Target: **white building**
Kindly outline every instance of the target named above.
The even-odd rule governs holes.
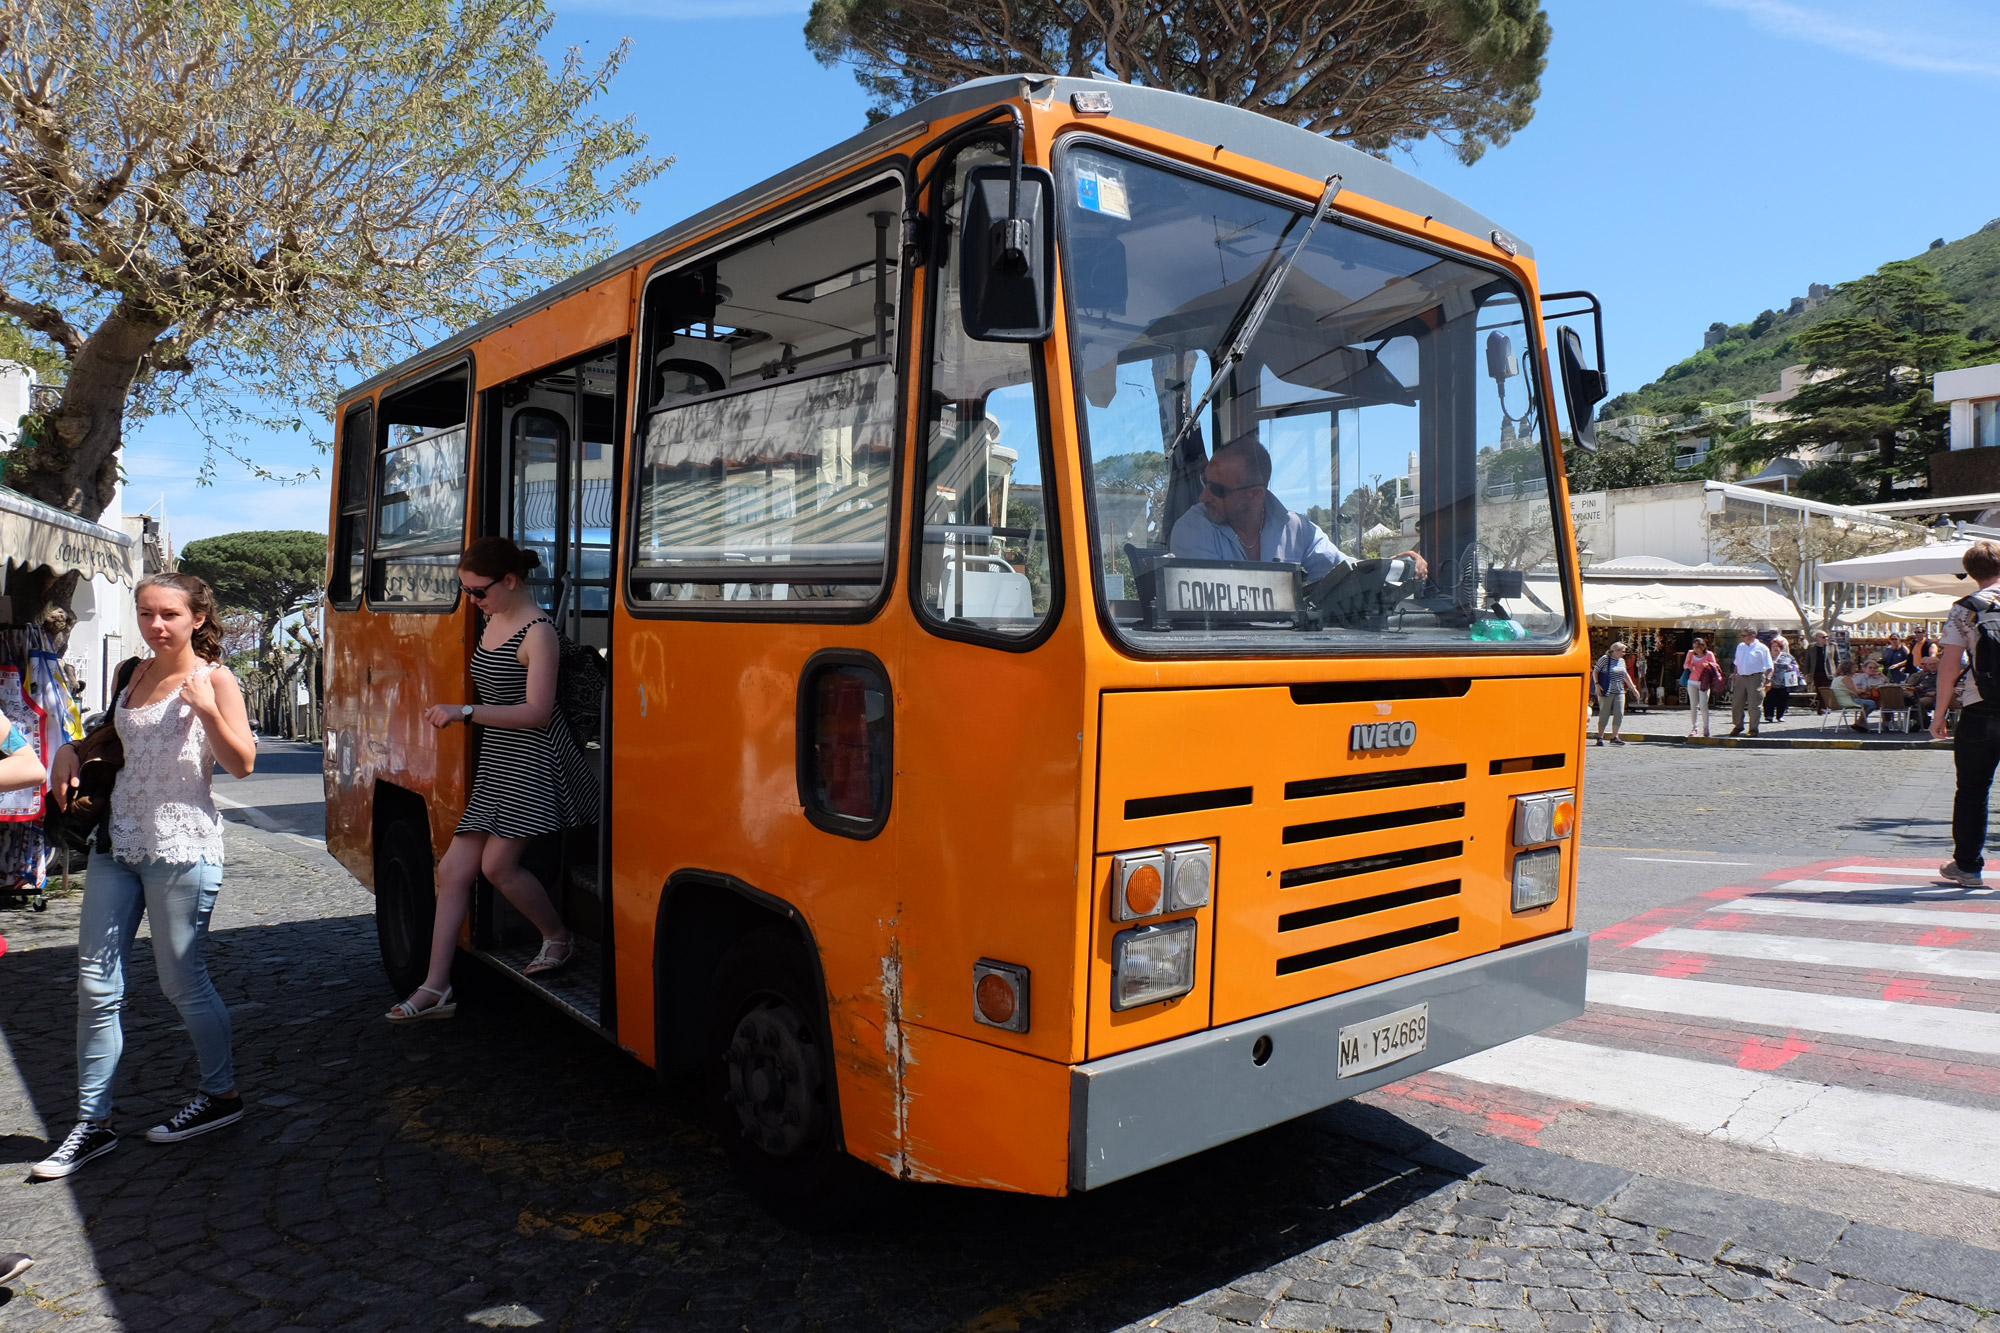
[[[1954,452],[1971,449],[2000,447],[2000,363],[1938,372],[1933,378],[1933,398],[1949,407],[1949,449]]]

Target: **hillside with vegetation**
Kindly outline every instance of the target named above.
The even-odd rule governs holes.
[[[1844,297],[1834,295],[1819,301],[1794,302],[1787,311],[1766,310],[1743,324],[1712,326],[1709,337],[1713,342],[1648,384],[1609,400],[1599,414],[1605,418],[1635,414],[1670,416],[1694,410],[1702,404],[1734,402],[1779,389],[1782,369],[1805,359],[1796,346],[1799,335],[1816,323],[1847,312]],[[1913,257],[1936,272],[1946,292],[1969,312],[1966,332],[1977,342],[2000,341],[2000,218],[1976,232]]]

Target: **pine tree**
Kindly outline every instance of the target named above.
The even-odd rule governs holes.
[[[1832,446],[1839,456],[1814,466],[1823,491],[1892,500],[1896,481],[1927,477],[1929,456],[1945,447],[1946,410],[1932,400],[1931,375],[1992,353],[1965,336],[1966,310],[1947,295],[1934,272],[1918,260],[1886,263],[1873,274],[1840,285],[1836,292],[1846,300],[1846,313],[1819,322],[1798,335],[1795,345],[1805,358],[1808,381],[1786,405],[1783,420],[1749,426],[1731,436],[1725,451],[1730,461],[1755,468],[1774,458]]]

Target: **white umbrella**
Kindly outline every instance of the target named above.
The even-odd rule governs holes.
[[[1840,623],[1850,625],[1899,623],[1941,620],[1945,618],[1954,602],[1959,599],[1955,594],[1938,592],[1919,592],[1873,605],[1844,612],[1839,617]]]
[[[1729,612],[1704,604],[1681,599],[1666,592],[1649,589],[1610,590],[1601,602],[1588,596],[1595,590],[1586,585],[1586,619],[1591,625],[1648,628],[1674,627],[1696,623],[1719,623],[1730,619]]]
[[[1970,539],[1936,543],[1907,550],[1887,552],[1819,564],[1818,575],[1821,580],[1857,583],[1889,583],[1912,577],[1962,574],[1962,558],[1973,543]]]

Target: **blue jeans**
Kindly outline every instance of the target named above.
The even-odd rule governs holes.
[[[90,860],[80,918],[78,1010],[79,1120],[106,1122],[112,1110],[112,1083],[124,1044],[120,1016],[125,990],[125,963],[143,914],[151,917],[154,954],[163,991],[179,1012],[194,1043],[201,1068],[200,1089],[212,1095],[232,1091],[235,1085],[229,1015],[208,974],[204,956],[210,921],[223,876],[223,866],[205,863],[185,864],[148,859],[132,865],[99,854]]]

